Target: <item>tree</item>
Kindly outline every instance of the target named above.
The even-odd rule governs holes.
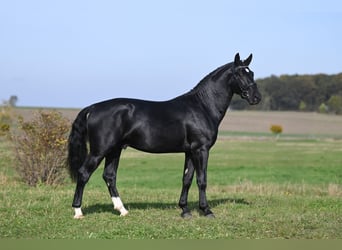
[[[17,102],[18,102],[18,97],[16,95],[12,95],[9,100],[8,102],[9,106],[14,107],[15,107]]]
[[[291,110],[314,111],[319,110],[321,104],[324,103],[328,106],[330,111],[338,114],[342,114],[341,108],[339,102],[338,97],[331,97],[334,96],[338,96],[342,97],[342,73],[334,75],[319,74],[313,75],[290,75],[272,76],[265,78],[256,80],[259,88],[262,93],[262,99],[267,101],[262,105],[257,105],[257,108],[261,110]],[[330,105],[327,103],[330,99]],[[246,108],[251,109],[248,106]]]
[[[329,108],[329,111],[334,112],[336,114],[342,114],[342,96],[338,95],[332,95],[328,101],[327,104]]]

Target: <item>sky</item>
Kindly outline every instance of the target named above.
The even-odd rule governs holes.
[[[216,68],[233,60],[238,51],[242,59],[247,58],[253,52],[253,60],[250,67],[254,72],[256,79],[273,75],[292,74],[334,74],[342,72],[342,0],[289,0],[285,1],[263,0],[209,0],[175,0],[167,1],[147,0],[141,1],[91,0],[0,0],[0,102],[7,100],[14,94],[18,97],[17,106],[81,108],[97,102],[118,97],[126,97],[153,100],[166,100],[182,94],[190,90],[205,76]]]

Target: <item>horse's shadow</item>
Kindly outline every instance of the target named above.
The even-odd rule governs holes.
[[[131,202],[125,203],[125,207],[129,210],[137,210],[156,209],[165,210],[178,208],[177,203],[154,202]],[[99,213],[106,213],[110,212],[114,214],[118,213],[113,209],[113,205],[110,203],[96,203],[98,204],[91,205],[83,208],[84,213],[88,214]],[[210,208],[214,208],[220,205],[228,203],[232,203],[246,205],[251,205],[250,202],[242,198],[238,199],[232,198],[226,198],[222,199],[216,199],[208,201]],[[189,208],[197,209],[199,203],[191,200],[188,204]]]

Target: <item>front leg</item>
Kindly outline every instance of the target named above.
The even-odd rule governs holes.
[[[194,168],[190,155],[186,153],[185,158],[184,168],[183,177],[183,184],[179,202],[179,205],[182,210],[181,217],[185,218],[189,218],[192,216],[189,208],[188,207],[188,193],[192,183],[194,172]]]
[[[207,200],[206,196],[207,180],[207,166],[209,154],[209,150],[204,148],[202,148],[193,153],[193,160],[195,165],[197,182],[198,187],[199,191],[199,210],[203,212],[204,216],[211,218],[215,218],[213,213],[210,209]]]

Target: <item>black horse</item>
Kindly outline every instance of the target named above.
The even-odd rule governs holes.
[[[209,151],[214,144],[217,138],[219,124],[223,118],[230,103],[234,93],[239,95],[251,105],[259,104],[261,96],[255,83],[253,73],[248,67],[252,59],[252,53],[246,60],[241,61],[238,52],[233,62],[219,67],[201,80],[197,86],[187,93],[167,101],[159,102],[122,98],[108,100],[88,106],[79,113],[73,124],[69,138],[68,159],[71,177],[77,181],[76,189],[72,205],[75,210],[75,218],[82,218],[81,204],[84,188],[91,175],[97,168],[102,160],[105,159],[103,178],[106,183],[114,205],[114,209],[120,211],[121,216],[125,216],[127,212],[119,196],[116,185],[116,178],[120,155],[122,150],[129,146],[136,149],[152,153],[185,153],[185,160],[183,176],[183,185],[178,206],[182,209],[181,217],[187,217],[192,216],[187,203],[189,189],[195,172],[199,191],[199,207],[205,216],[215,217],[209,207],[206,197],[207,177],[207,167]],[[87,141],[90,146],[87,150]]]

